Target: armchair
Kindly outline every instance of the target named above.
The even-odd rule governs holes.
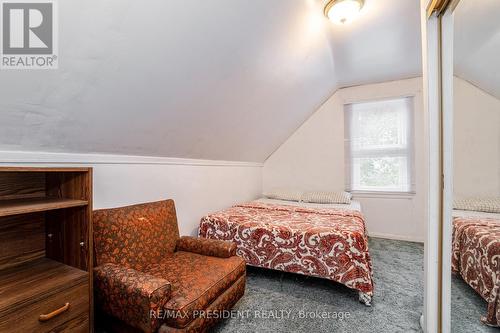
[[[236,256],[236,245],[230,242],[189,237],[179,237],[174,201],[170,200],[111,209],[94,211],[94,238],[97,266],[94,270],[96,301],[98,310],[120,323],[119,332],[124,332],[123,326],[131,331],[154,332],[204,332],[216,322],[218,317],[206,313],[231,309],[244,294],[246,273],[244,260]],[[106,329],[113,330],[113,326]]]

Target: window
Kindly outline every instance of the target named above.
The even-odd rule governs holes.
[[[347,189],[351,191],[386,192],[404,192],[409,193],[414,192],[413,167],[413,99],[412,97],[351,104],[345,106],[346,171]]]

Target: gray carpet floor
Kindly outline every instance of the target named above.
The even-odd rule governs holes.
[[[369,243],[374,269],[375,293],[372,307],[367,307],[358,302],[357,293],[342,285],[327,280],[280,272],[249,267],[247,273],[247,286],[245,295],[234,308],[236,316],[224,320],[211,331],[218,333],[229,332],[344,332],[362,333],[367,332],[421,332],[419,318],[423,310],[423,244],[372,238]],[[452,277],[452,333],[494,332],[498,333],[500,330],[483,325],[478,318],[486,313],[487,303],[459,277]],[[97,332],[105,333],[98,328]]]
[[[249,268],[246,293],[234,309],[239,311],[240,315],[225,320],[213,329],[213,332],[354,332],[358,333],[369,332],[421,332],[419,321],[423,308],[423,244],[372,238],[369,244],[373,262],[375,289],[375,294],[372,307],[367,307],[358,302],[357,293],[343,285],[324,280],[304,276],[254,268]],[[305,313],[309,314],[309,318],[304,318]],[[267,314],[270,318],[260,318]],[[277,318],[270,317],[274,313]],[[330,318],[319,318],[325,316]]]
[[[488,327],[480,322],[480,317],[485,315],[487,311],[487,303],[461,278],[457,276],[452,276],[451,303],[452,303],[451,312],[452,321],[451,325],[453,333],[467,333],[494,332],[499,333],[500,329]]]

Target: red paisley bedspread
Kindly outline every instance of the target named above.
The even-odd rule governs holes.
[[[237,245],[237,254],[245,259],[249,265],[330,279],[373,296],[372,268],[363,214],[357,211],[334,209],[315,209],[252,202],[243,204],[203,217],[200,222],[199,237],[234,241]]]
[[[499,297],[500,279],[500,220],[475,218],[455,218],[453,222],[452,253],[452,271],[459,275],[478,293],[488,302],[488,308],[487,315],[481,319],[488,325],[499,326],[500,322],[500,301]]]

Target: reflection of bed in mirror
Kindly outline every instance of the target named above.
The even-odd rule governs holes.
[[[480,319],[486,324],[492,326],[499,326],[500,322],[500,277],[498,273],[500,272],[500,213],[496,213],[465,210],[454,210],[453,215],[452,258],[452,272],[459,276],[483,298],[487,304],[487,310],[485,315]]]
[[[451,332],[499,332],[500,330],[491,328],[500,326],[500,57],[500,20],[500,0],[460,0],[454,12],[453,45],[453,171],[454,212],[450,230],[451,236]]]

